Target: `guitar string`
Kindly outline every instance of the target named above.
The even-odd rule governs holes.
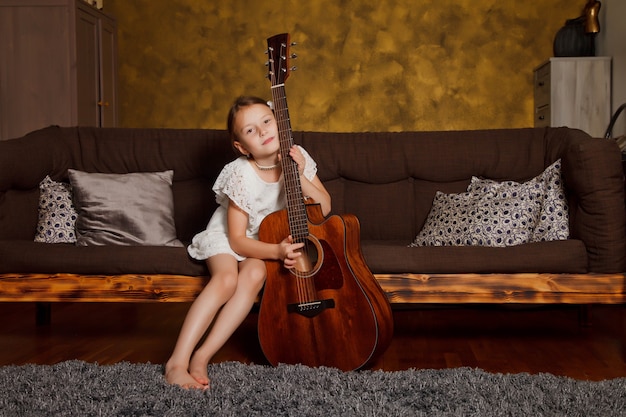
[[[274,107],[278,122],[279,132],[279,139],[281,143],[281,161],[284,161],[283,165],[283,173],[287,194],[288,206],[291,208],[298,198],[302,198],[299,186],[299,176],[297,173],[297,167],[295,163],[288,163],[291,159],[287,152],[291,144],[291,132],[286,103],[286,95],[284,92],[284,85],[278,85],[276,78],[276,67],[271,74],[272,80],[272,93],[274,101]],[[312,287],[312,280],[305,277],[297,268],[294,273],[299,300],[299,302],[306,302],[314,299],[315,290]],[[308,256],[308,239],[302,239],[302,224],[308,226],[307,222],[302,220],[302,214],[298,213],[294,216],[292,210],[288,210],[290,227],[296,230],[291,230],[294,240],[299,241],[304,241],[305,245],[302,249],[303,256]],[[275,63],[284,56],[281,44],[281,53],[279,57],[271,57],[270,61]],[[282,95],[278,96],[278,92],[282,92]],[[296,173],[292,172],[295,166]]]
[[[308,257],[308,240],[306,239],[307,223],[306,214],[303,214],[300,208],[301,198],[300,186],[298,182],[297,167],[291,160],[289,156],[285,155],[284,160],[288,162],[284,165],[284,178],[287,191],[288,205],[293,209],[287,212],[290,214],[289,223],[291,226],[293,237],[296,242],[304,242],[306,246],[301,249],[303,256]],[[311,280],[305,277],[306,271],[301,271],[296,269],[294,274],[296,277],[300,302],[306,302],[314,299],[314,291],[311,287]],[[280,117],[281,122],[280,126],[283,132],[289,132],[289,127],[286,117]],[[288,134],[284,138],[287,143],[283,148],[288,150],[292,142],[285,139],[291,139]],[[284,114],[286,107],[283,103],[284,99],[280,99],[280,112]]]

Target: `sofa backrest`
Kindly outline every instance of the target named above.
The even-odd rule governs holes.
[[[87,172],[113,173],[152,172],[174,170],[173,189],[175,212],[175,221],[178,237],[185,242],[190,241],[194,234],[204,229],[216,206],[214,193],[211,188],[215,179],[224,165],[235,157],[226,132],[221,130],[159,129],[129,129],[119,128],[103,129],[78,127],[62,128],[53,126],[33,132],[26,137],[0,142],[0,239],[33,239],[36,227],[39,190],[37,185],[47,174],[55,181],[67,181],[67,170],[71,168]]]
[[[436,191],[447,193],[465,192],[472,175],[500,181],[507,180],[523,182],[536,176],[555,161],[561,159],[565,187],[569,202],[571,237],[583,240],[587,248],[590,269],[595,271],[624,270],[626,266],[626,225],[623,190],[623,176],[618,148],[613,141],[592,138],[580,130],[564,128],[529,128],[521,129],[427,132],[337,133],[295,132],[294,139],[308,150],[319,165],[319,175],[333,197],[333,212],[356,214],[361,223],[361,237],[365,240],[395,240],[410,243],[421,229],[430,210]]]
[[[494,179],[526,180],[540,173],[551,162],[546,153],[543,130],[528,130],[494,131],[483,131],[360,133],[341,133],[333,134],[306,132],[298,139],[319,163],[320,176],[332,194],[334,211],[355,213],[362,222],[362,238],[367,239],[382,239],[411,241],[422,227],[430,209],[436,191],[455,193],[465,191],[473,175]]]

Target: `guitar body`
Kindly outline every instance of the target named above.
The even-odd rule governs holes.
[[[334,215],[324,218],[318,205],[307,205],[311,243],[314,248],[310,266],[313,272],[310,276],[300,277],[285,268],[280,261],[266,261],[267,279],[261,301],[258,323],[259,340],[265,356],[272,365],[280,363],[335,367],[345,371],[361,368],[385,350],[390,342],[394,330],[391,309],[386,296],[365,263],[360,248],[360,228],[357,218],[352,215]],[[286,209],[266,216],[259,230],[260,241],[278,243],[290,234]]]

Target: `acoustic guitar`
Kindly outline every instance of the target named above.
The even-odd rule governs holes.
[[[387,348],[393,334],[393,318],[387,297],[364,261],[360,246],[360,225],[357,217],[351,214],[323,216],[319,204],[307,204],[303,197],[297,165],[289,155],[289,149],[294,145],[284,85],[289,74],[290,46],[289,34],[285,33],[268,38],[269,73],[275,116],[278,124],[282,170],[287,201],[285,209],[268,215],[260,225],[259,240],[277,244],[290,234],[296,242],[305,243],[298,264],[291,270],[285,269],[281,261],[266,261],[267,279],[262,295],[258,319],[259,341],[264,354],[272,366],[280,363],[335,367],[345,371],[358,369],[369,363]]]

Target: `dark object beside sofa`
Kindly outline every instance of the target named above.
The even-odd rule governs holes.
[[[626,242],[626,214],[620,152],[613,141],[591,138],[582,131],[565,128],[434,132],[366,133],[293,132],[295,141],[303,145],[319,164],[319,175],[333,197],[333,212],[356,214],[360,220],[362,248],[367,263],[393,303],[621,303],[625,302]],[[205,264],[190,259],[184,247],[148,246],[82,246],[33,242],[38,220],[39,183],[48,175],[55,181],[67,181],[69,168],[92,173],[124,173],[173,170],[174,217],[178,240],[188,244],[194,234],[203,229],[216,206],[211,186],[223,165],[234,158],[225,130],[206,130],[49,127],[0,144],[0,301],[191,301],[209,279]],[[472,176],[522,182],[534,177],[559,158],[562,162],[562,172],[569,209],[570,239],[531,243],[508,247],[463,246],[408,247],[425,222],[436,192],[457,193],[465,191]]]

